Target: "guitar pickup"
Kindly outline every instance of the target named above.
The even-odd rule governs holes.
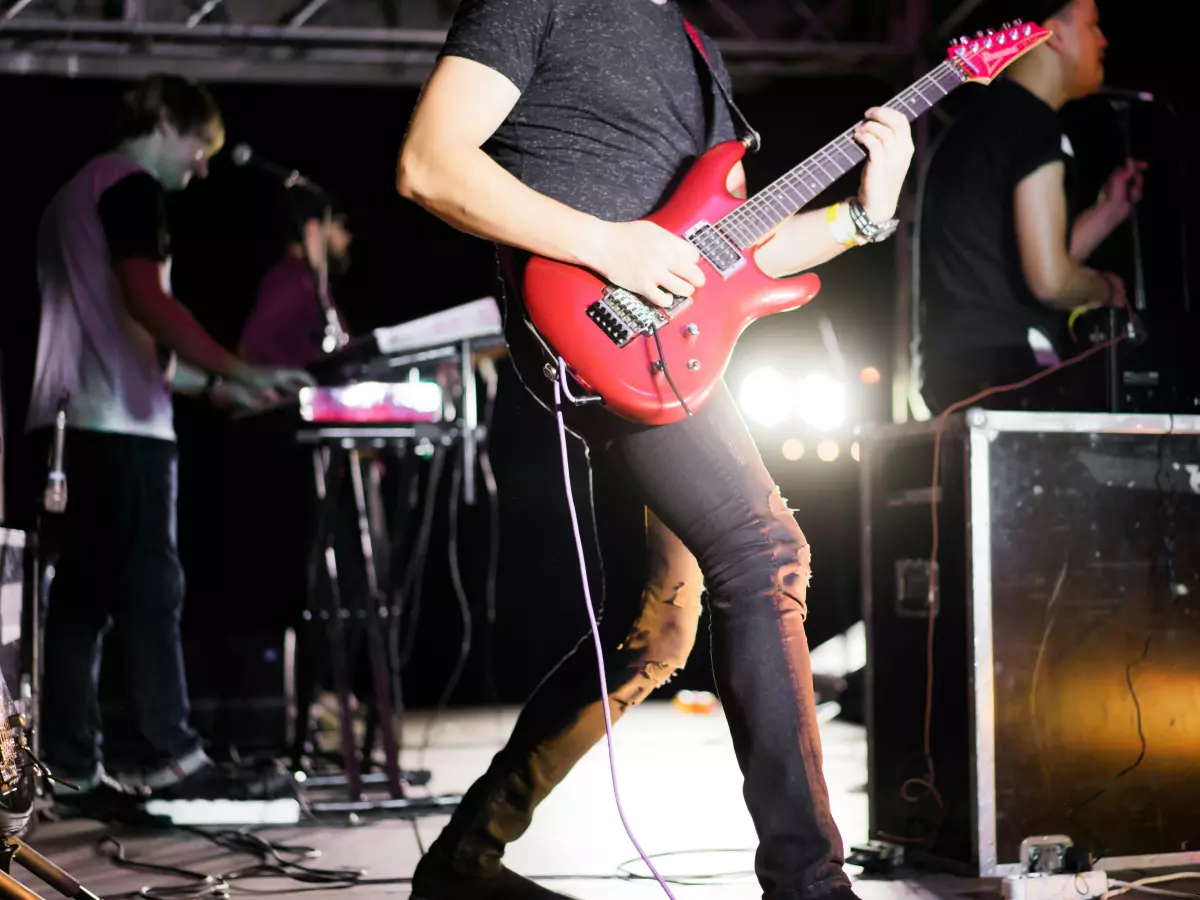
[[[745,258],[736,246],[712,225],[705,221],[700,221],[686,232],[683,236],[696,247],[704,258],[724,278],[728,278],[745,264]]]
[[[649,335],[653,330],[669,323],[669,319],[665,312],[643,300],[637,295],[622,288],[610,286],[605,289],[601,298],[586,309],[587,316],[619,347],[625,347],[638,335]],[[676,298],[675,308],[686,298]]]

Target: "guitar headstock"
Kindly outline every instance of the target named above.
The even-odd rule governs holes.
[[[1051,37],[1051,31],[1039,25],[1017,21],[1004,24],[1002,29],[977,32],[975,38],[961,37],[952,41],[947,56],[965,80],[988,84],[1007,67],[1022,56]]]

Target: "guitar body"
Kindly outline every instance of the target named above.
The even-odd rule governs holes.
[[[739,267],[723,277],[704,257],[699,261],[707,282],[690,297],[664,312],[667,321],[657,326],[666,372],[660,367],[658,350],[653,334],[637,334],[621,347],[594,317],[610,286],[587,269],[538,257],[531,258],[524,275],[524,299],[533,325],[581,384],[604,399],[607,409],[627,419],[654,425],[669,424],[688,416],[667,379],[667,373],[689,409],[694,413],[708,398],[724,374],[738,337],[751,322],[768,315],[797,308],[810,300],[819,291],[820,279],[811,273],[779,280],[761,273],[748,249]],[[698,160],[669,201],[647,219],[682,237],[701,222],[716,223],[743,203],[726,189],[729,172],[744,154],[743,144],[733,141],[715,146]],[[634,300],[650,311],[648,302]]]

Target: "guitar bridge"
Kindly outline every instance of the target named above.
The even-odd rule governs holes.
[[[670,320],[665,310],[650,304],[637,295],[623,288],[608,285],[599,299],[585,310],[589,318],[619,347],[624,347],[636,337],[649,334],[655,329],[668,324]],[[672,310],[686,298],[677,298]]]

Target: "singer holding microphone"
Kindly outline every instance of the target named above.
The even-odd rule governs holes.
[[[918,362],[923,400],[933,414],[986,388],[1018,382],[1065,359],[1064,340],[1069,313],[1077,308],[1127,308],[1126,288],[1120,276],[1084,265],[1100,244],[1131,215],[1132,206],[1141,199],[1144,163],[1131,159],[1112,173],[1095,204],[1081,210],[1072,193],[1075,174],[1074,148],[1062,130],[1057,112],[1068,102],[1093,95],[1103,88],[1105,40],[1095,0],[985,0],[978,13],[980,21],[1001,22],[1020,16],[1041,22],[1054,36],[1009,67],[999,81],[975,97],[968,109],[947,131],[933,155],[924,180],[918,212]],[[1002,394],[981,403],[1016,409],[1060,410],[1101,408],[1104,394],[1103,377],[1086,363],[1055,373],[1019,392]]]
[[[218,768],[202,750],[199,736],[191,728],[179,630],[185,584],[176,545],[177,457],[171,391],[205,395],[218,404],[251,407],[270,403],[312,380],[302,371],[253,367],[220,347],[170,292],[170,244],[163,192],[185,189],[192,177],[204,177],[224,134],[219,108],[205,88],[177,76],[149,76],[125,90],[120,104],[120,145],[86,163],[53,197],[39,226],[37,266],[42,303],[36,367],[27,426],[37,461],[44,465],[61,394],[70,393],[65,473],[69,486],[45,635],[45,678],[40,715],[44,756],[55,774],[79,786],[78,792],[56,788],[56,800],[86,815],[108,819],[134,814],[147,793],[128,788],[104,772],[97,681],[103,637],[110,626],[123,632],[125,682],[145,746],[144,783],[151,795],[163,799],[240,799],[280,792],[281,785]]]

